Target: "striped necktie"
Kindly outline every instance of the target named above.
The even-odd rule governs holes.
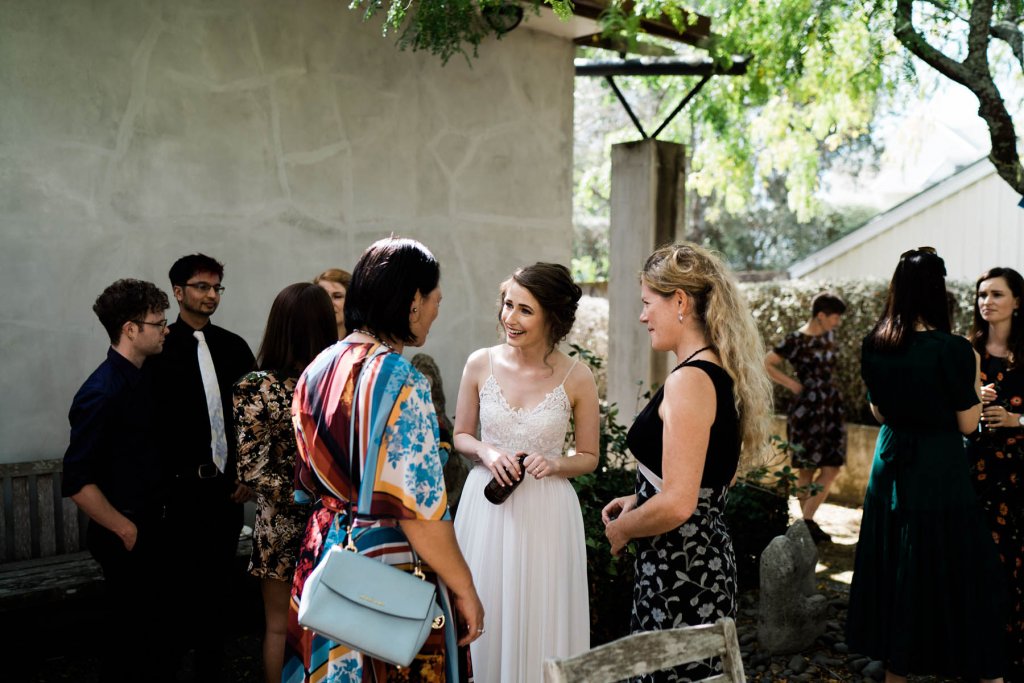
[[[203,333],[199,331],[195,331],[193,336],[198,340],[198,361],[205,392],[211,430],[211,447],[213,462],[220,472],[224,472],[227,460],[227,447],[222,400],[214,363]]]

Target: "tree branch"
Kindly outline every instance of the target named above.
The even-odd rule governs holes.
[[[968,39],[968,54],[963,64],[972,70],[977,71],[984,67],[985,74],[989,74],[988,63],[989,32],[992,22],[994,0],[979,0],[973,4],[968,22],[969,26]]]
[[[895,14],[895,23],[894,32],[900,43],[923,61],[931,66],[948,78],[967,87],[973,75],[967,70],[963,64],[949,57],[928,43],[925,37],[913,26],[913,0],[897,0]]]
[[[1024,194],[1024,173],[1017,150],[1017,138],[1013,122],[990,71],[987,53],[990,37],[993,31],[992,18],[994,0],[975,0],[969,20],[968,54],[962,63],[951,58],[932,46],[913,25],[913,0],[897,0],[894,31],[897,38],[907,49],[948,78],[968,88],[979,100],[979,115],[989,127],[991,146],[989,157],[1001,178],[1020,194]]]
[[[990,32],[993,37],[1003,41],[1008,44],[1012,51],[1020,66],[1024,69],[1024,38],[1019,27],[1016,22],[1004,19],[1005,20],[994,22],[990,28]]]
[[[956,8],[946,3],[939,0],[922,0],[922,2],[929,4],[961,21],[968,23],[968,18],[960,14]]]

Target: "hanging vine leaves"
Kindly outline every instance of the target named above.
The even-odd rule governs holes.
[[[438,57],[445,65],[453,55],[461,54],[468,59],[476,57],[480,43],[489,36],[501,37],[503,31],[487,20],[488,13],[502,14],[507,8],[516,8],[520,6],[508,0],[426,0],[415,2],[408,0],[351,0],[349,9],[362,11],[364,20],[369,20],[383,13],[382,30],[384,35],[396,34],[398,47],[403,50],[426,51]],[[572,0],[532,0],[533,11],[537,11],[541,4],[546,4],[564,21],[572,16]]]

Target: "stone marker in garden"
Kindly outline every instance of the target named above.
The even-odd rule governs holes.
[[[763,551],[760,561],[760,601],[758,613],[758,639],[762,648],[773,654],[794,653],[809,647],[825,630],[827,600],[816,591],[815,574],[817,551],[805,523],[799,520],[787,529],[786,535],[775,537]]]

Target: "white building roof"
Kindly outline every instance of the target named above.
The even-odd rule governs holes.
[[[788,270],[790,278],[803,277],[846,253],[888,231],[928,208],[986,177],[996,173],[994,166],[984,157],[962,168],[953,174],[903,201],[886,211],[877,215],[864,225],[791,266]]]

